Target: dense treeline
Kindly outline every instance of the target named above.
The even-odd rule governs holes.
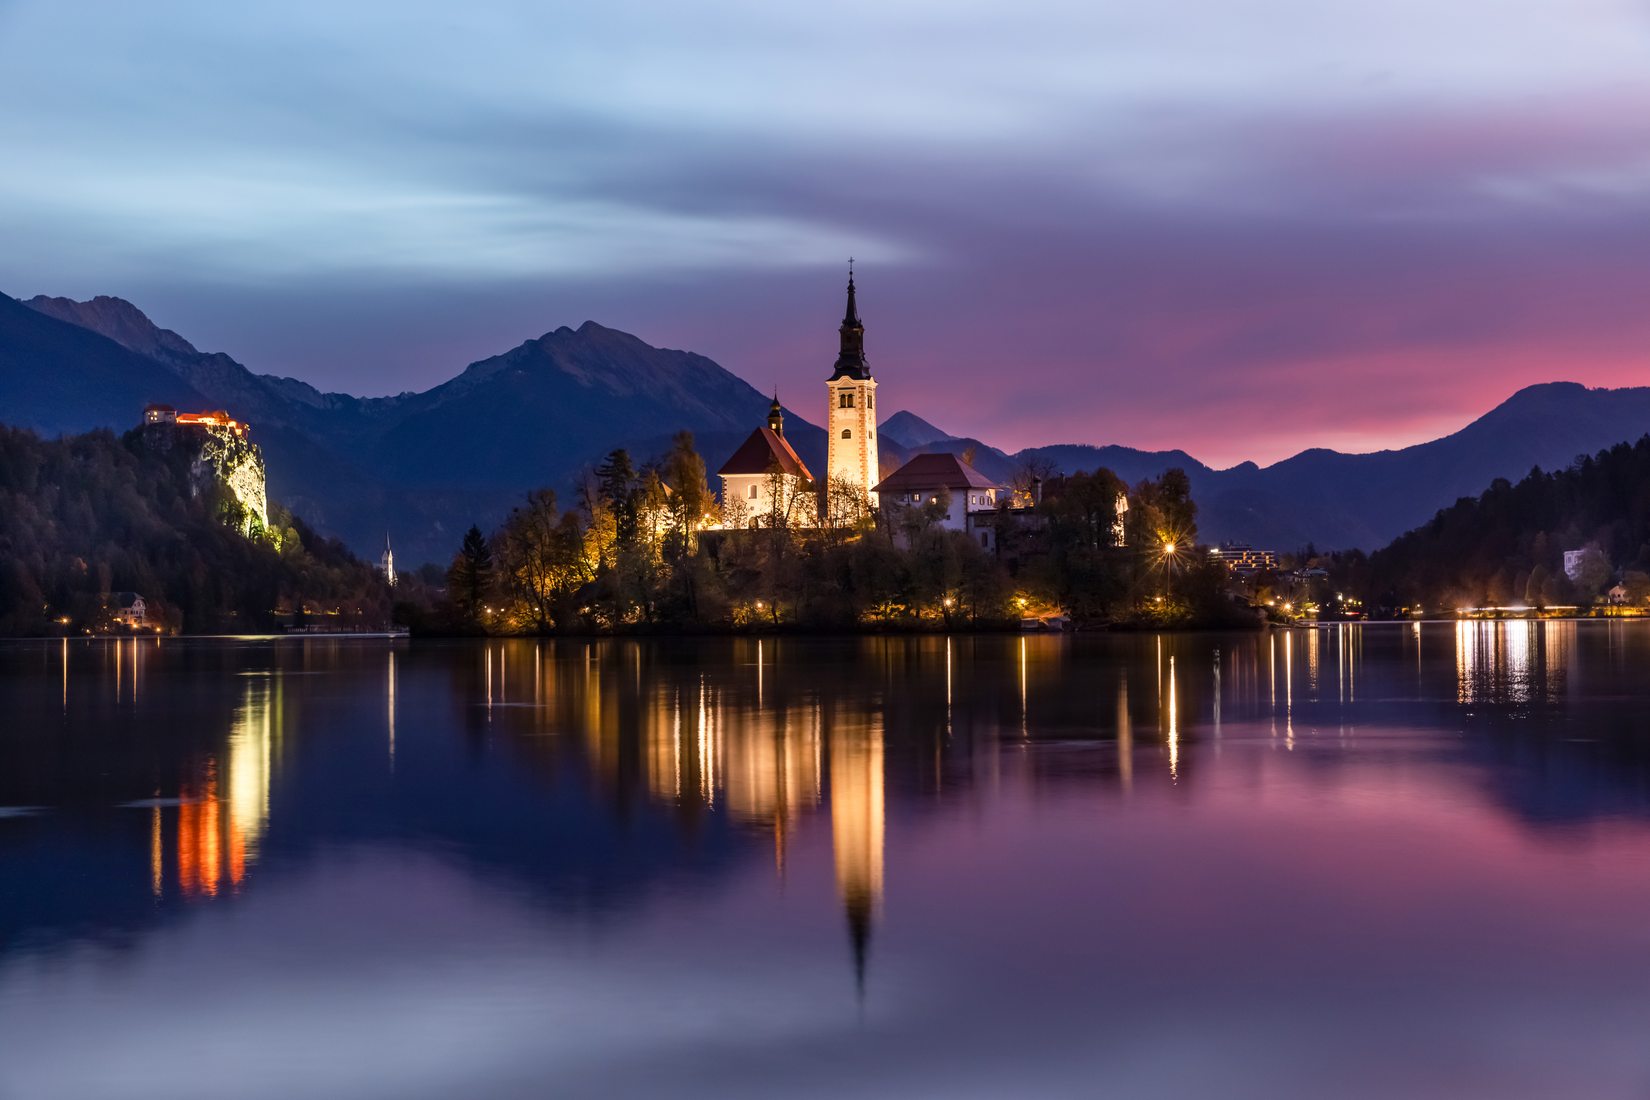
[[[1499,478],[1478,499],[1464,498],[1362,562],[1344,562],[1377,611],[1418,606],[1426,608],[1586,605],[1607,599],[1609,590],[1620,582],[1624,600],[1642,605],[1650,594],[1650,438],[1578,459],[1569,469],[1548,473],[1536,469],[1515,485]],[[1582,551],[1574,578],[1565,574],[1564,551]]]
[[[17,635],[108,629],[111,618],[111,593],[134,592],[145,597],[151,620],[165,629],[199,632],[266,630],[308,617],[354,625],[388,624],[388,593],[376,573],[335,541],[321,539],[297,519],[277,509],[271,512],[269,527],[250,539],[237,532],[243,508],[225,487],[199,483],[186,448],[163,452],[142,445],[136,431],[121,439],[106,431],[49,441],[22,430],[0,427],[0,634]]]
[[[683,432],[658,466],[637,469],[626,451],[615,451],[588,476],[567,509],[548,491],[533,492],[491,536],[472,527],[443,577],[405,585],[403,614],[427,631],[546,632],[797,627],[811,629],[989,627],[1064,611],[1081,623],[1134,621],[1165,624],[1254,621],[1225,599],[1225,569],[1194,552],[1195,512],[1186,477],[1178,470],[1130,489],[1108,471],[1050,479],[1037,507],[997,511],[995,546],[941,525],[948,500],[905,511],[895,522],[833,503],[820,527],[817,508],[777,508],[752,529],[736,528],[746,517],[720,511],[690,434]],[[817,501],[820,487],[809,487],[806,498]]]

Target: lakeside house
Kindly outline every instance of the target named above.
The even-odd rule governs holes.
[[[149,626],[147,602],[143,596],[135,592],[122,591],[110,593],[105,605],[113,624],[131,629],[140,629]]]
[[[982,513],[995,513],[1008,490],[987,477],[957,455],[947,452],[917,455],[876,486],[884,519],[898,532],[913,511],[943,504],[944,510],[934,521],[942,529],[965,532],[978,538],[982,547],[990,549],[994,547],[995,527],[988,525],[976,525],[973,518]]]

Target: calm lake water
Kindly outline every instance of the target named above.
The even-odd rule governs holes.
[[[349,640],[9,643],[0,647],[0,1096],[8,1099],[628,1096],[1637,1097],[1650,1096],[1650,624],[1545,623],[1353,627],[1250,635],[424,643]]]

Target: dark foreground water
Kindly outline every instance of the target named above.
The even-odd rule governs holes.
[[[1650,1095],[1650,623],[1375,626],[1244,636],[410,644],[362,641],[17,643],[0,646],[0,1098],[369,1098],[598,1096],[1643,1097]]]

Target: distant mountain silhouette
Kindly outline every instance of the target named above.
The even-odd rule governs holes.
[[[147,401],[228,408],[251,421],[269,460],[271,493],[321,529],[370,554],[389,531],[403,562],[444,561],[470,522],[490,526],[528,489],[548,485],[567,492],[607,451],[623,445],[641,462],[663,453],[676,430],[693,431],[711,473],[763,419],[770,398],[702,355],[652,347],[637,337],[587,321],[577,329],[562,327],[471,366],[432,390],[380,399],[324,393],[302,382],[253,373],[227,355],[203,352],[119,298],[13,300],[0,295],[0,420],[52,433],[131,426]],[[1149,452],[1119,446],[1049,445],[1008,453],[978,440],[951,436],[909,410],[894,414],[881,426],[884,475],[915,452],[972,452],[977,469],[1006,484],[1028,468],[1066,473],[1106,466],[1131,483],[1178,466],[1191,478],[1203,540],[1243,540],[1267,547],[1375,548],[1430,518],[1440,508],[1482,491],[1497,477],[1520,478],[1536,465],[1549,470],[1650,431],[1650,388],[1590,389],[1572,382],[1528,387],[1451,436],[1417,446],[1363,455],[1313,449],[1266,467],[1248,463],[1217,471],[1182,451]],[[825,442],[822,429],[790,410],[786,434],[810,469],[824,472]]]
[[[1360,455],[1313,448],[1264,468],[1249,462],[1218,471],[1182,451],[1148,452],[1120,446],[1050,445],[1006,453],[971,439],[945,439],[916,449],[960,453],[974,447],[976,468],[1001,481],[1028,467],[1065,473],[1105,466],[1130,483],[1179,467],[1187,472],[1198,507],[1199,536],[1205,541],[1238,540],[1272,548],[1293,549],[1312,542],[1321,548],[1377,548],[1464,496],[1476,496],[1497,477],[1520,478],[1536,466],[1549,470],[1566,467],[1579,457],[1650,432],[1650,388],[1591,389],[1575,383],[1559,382],[1529,386],[1457,432],[1429,443]]]
[[[890,440],[905,448],[915,448],[950,441],[957,438],[908,411],[898,411],[879,424],[879,440]]]
[[[100,427],[126,427],[136,424],[146,403],[163,402],[186,407],[205,404],[209,400],[180,376],[154,360],[78,327],[31,309],[0,294],[0,420],[50,435],[77,433]]]
[[[403,562],[445,561],[470,522],[490,526],[529,489],[547,485],[568,492],[583,470],[617,446],[629,447],[639,462],[664,453],[677,430],[693,430],[712,472],[766,414],[770,399],[702,355],[651,347],[633,336],[588,321],[577,330],[564,327],[470,366],[456,377],[427,391],[377,399],[325,393],[296,380],[256,374],[225,354],[201,352],[179,334],[156,326],[132,303],[106,296],[83,302],[41,296],[23,304],[0,295],[0,402],[6,410],[0,419],[49,434],[105,426],[121,430],[138,422],[143,405],[155,399],[184,407],[226,407],[250,422],[268,460],[271,494],[318,527],[367,553],[381,546],[388,531]],[[787,413],[786,434],[811,466],[824,469],[824,432],[794,413]]]

